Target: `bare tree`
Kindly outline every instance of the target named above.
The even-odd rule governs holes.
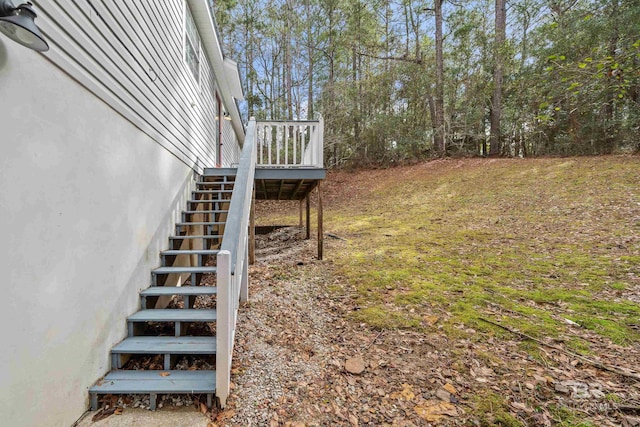
[[[443,21],[442,8],[443,0],[435,0],[434,5],[436,31],[435,35],[436,61],[436,83],[434,104],[434,144],[440,155],[444,156],[446,152],[444,121],[444,70],[443,47]]]
[[[504,48],[506,36],[506,0],[496,0],[495,5],[495,34],[494,57],[493,88],[493,93],[490,118],[490,156],[496,156],[500,154],[500,148],[501,130],[500,132],[502,109],[503,75],[503,62]]]

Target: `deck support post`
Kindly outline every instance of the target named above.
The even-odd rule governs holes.
[[[306,196],[306,240],[309,240],[311,236],[311,202],[310,194],[309,192]]]
[[[252,196],[250,213],[249,222],[250,220],[249,229],[249,249],[248,260],[251,265],[255,264],[255,188],[254,188]]]
[[[230,390],[231,353],[233,348],[232,338],[233,336],[233,318],[236,304],[233,300],[233,296],[231,266],[231,253],[226,250],[222,250],[217,255],[217,296],[216,300],[217,322],[216,377],[216,394],[221,408],[225,407]]]
[[[305,200],[301,199],[299,201],[299,227],[302,228],[303,226],[303,205],[304,201]]]
[[[323,211],[322,196],[321,181],[318,181],[317,190],[318,195],[317,218],[318,223],[317,228],[318,260],[323,260]]]

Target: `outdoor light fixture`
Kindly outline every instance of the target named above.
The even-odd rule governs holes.
[[[223,114],[225,120],[231,121],[232,119],[229,113],[230,112],[224,112],[224,116]]]
[[[37,51],[42,52],[46,51],[50,48],[36,25],[35,26],[34,20],[37,16],[30,2],[24,3],[16,7],[11,0],[0,0],[0,31],[13,40],[22,45]]]

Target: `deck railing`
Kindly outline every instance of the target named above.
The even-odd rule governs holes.
[[[316,121],[260,121],[256,123],[257,146],[257,165],[263,167],[289,168],[306,167],[323,168],[323,143],[324,123],[322,118]]]
[[[217,295],[216,304],[217,314],[216,387],[216,394],[223,409],[230,390],[230,379],[232,358],[239,303],[248,300],[248,270],[249,218],[252,200],[256,159],[256,121],[252,118],[249,122],[243,148],[238,166],[220,251],[217,256]]]

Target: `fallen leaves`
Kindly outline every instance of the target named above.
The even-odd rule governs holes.
[[[456,389],[452,384],[448,383],[443,386],[443,389],[450,393],[454,395],[458,393]]]
[[[399,392],[393,393],[391,395],[392,398],[401,400],[410,401],[414,399],[416,397],[412,386],[406,383],[404,383],[403,385],[402,383],[403,390]]]
[[[421,404],[415,406],[414,410],[418,415],[419,417],[428,422],[438,422],[445,416],[454,417],[458,415],[458,412],[454,404],[432,400],[428,400]]]
[[[462,281],[454,290],[442,283],[442,303],[432,297],[434,292],[425,280],[425,299],[415,303],[399,298],[414,291],[413,282],[404,284],[402,279],[368,288],[363,283],[346,280],[332,266],[339,266],[337,242],[326,241],[328,258],[321,264],[313,261],[314,241],[306,249],[302,241],[287,240],[283,229],[278,242],[264,242],[265,263],[253,265],[251,307],[243,317],[239,335],[245,339],[241,354],[251,353],[239,371],[234,371],[235,392],[243,397],[236,416],[226,425],[237,426],[249,424],[284,426],[306,421],[308,425],[378,425],[419,426],[438,423],[445,425],[497,425],[504,418],[505,424],[547,426],[555,425],[559,410],[580,422],[585,420],[594,425],[609,425],[601,419],[624,423],[620,415],[597,410],[608,399],[619,399],[628,404],[640,399],[638,384],[615,374],[591,369],[584,363],[550,348],[533,346],[527,340],[481,324],[458,320],[455,303],[474,293],[467,291],[491,273],[487,269],[454,276]],[[538,274],[480,290],[487,299],[473,304],[474,317],[489,309],[498,323],[512,315],[523,321],[541,320],[533,316],[524,316],[518,306],[548,312],[559,327],[555,343],[567,348],[577,334],[584,342],[579,348],[603,363],[639,366],[640,354],[637,345],[606,347],[608,343],[586,327],[579,328],[559,318],[585,323],[564,301],[531,304],[527,299],[531,292],[547,292],[534,279],[543,274],[547,283],[551,273],[567,279],[569,266],[578,275],[590,273],[561,262]],[[512,253],[534,253],[549,223],[535,223],[534,247],[521,246],[520,232],[529,230],[509,210],[498,225],[490,226],[504,234],[502,241],[492,240],[477,223],[468,223],[472,233],[466,242],[456,241],[454,260],[471,253],[469,266],[474,268],[484,244],[503,246],[495,261],[507,262]],[[364,309],[368,293],[374,298],[383,298],[382,309],[411,312],[420,330],[374,329],[352,316]],[[447,266],[446,257],[429,259],[428,254],[457,236],[449,233],[440,242],[427,220],[416,257],[427,271],[436,271]],[[354,247],[380,232],[377,220],[384,221],[384,232],[396,234],[391,216],[376,206],[369,211],[376,219],[370,229],[339,229]],[[640,300],[640,281],[636,268],[628,267],[628,279],[610,278],[628,286],[618,295],[611,291],[611,298]],[[590,398],[576,399],[568,380],[588,384]],[[386,263],[392,260],[382,250],[369,252],[370,246],[362,251],[365,263],[374,262],[376,256]],[[500,287],[513,285],[512,302],[499,293]],[[460,269],[467,270],[466,264],[444,271],[443,281]],[[393,182],[386,178],[410,171],[397,169],[375,182]],[[438,228],[454,221],[455,212],[438,223]],[[555,279],[553,285],[570,285],[572,280]],[[356,368],[346,361],[357,357],[363,362]],[[605,398],[595,398],[592,389],[608,394]],[[286,409],[275,422],[270,416],[281,409]],[[424,208],[423,198],[408,200]],[[555,261],[540,253],[540,263]],[[345,178],[345,185],[351,185],[354,173]],[[453,321],[459,324],[453,334],[449,333]],[[521,321],[513,327],[528,332]],[[345,198],[354,199],[352,191],[345,191]],[[421,174],[426,165],[419,165],[414,170]],[[536,192],[530,205],[537,206]],[[601,388],[591,386],[595,381],[602,384]],[[304,265],[291,265],[298,260]],[[483,306],[489,299],[493,305]],[[556,390],[556,383],[565,389]]]
[[[479,367],[477,368],[471,368],[470,371],[471,376],[474,377],[475,381],[482,383],[488,383],[491,377],[495,375],[494,371],[490,368],[486,367]]]
[[[365,369],[365,364],[363,358],[358,356],[359,357],[354,357],[346,360],[345,365],[345,370],[350,373],[355,375],[359,375],[363,373]]]
[[[104,407],[102,408],[96,412],[92,418],[92,421],[95,422],[105,419],[115,414],[116,415],[120,415],[123,413],[123,409],[118,407]]]

